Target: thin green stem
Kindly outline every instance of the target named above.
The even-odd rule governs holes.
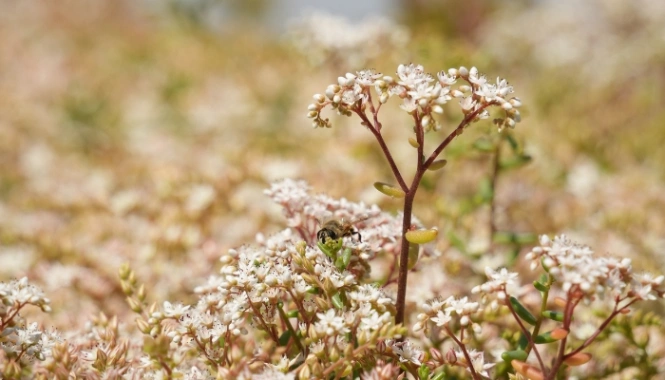
[[[586,341],[576,349],[564,355],[563,356],[561,362],[562,362],[576,354],[580,352],[592,344],[598,336],[609,324],[617,315],[637,301],[637,299],[635,299],[619,309],[618,306],[618,302],[615,306],[612,312]],[[562,363],[558,363],[559,365]]]
[[[304,357],[306,357],[306,351],[292,326],[288,318],[283,309],[282,303],[278,303],[277,306],[279,313],[280,317],[285,325],[286,325],[288,330],[291,334],[291,336],[295,342],[296,345]]]
[[[351,357],[345,357],[341,358],[336,362],[329,367],[324,370],[323,375],[327,377],[338,367],[343,364],[351,362],[356,356],[364,351],[370,347],[371,343],[366,343],[352,351]],[[307,365],[305,362],[303,365]]]
[[[395,162],[389,149],[386,144],[380,131],[381,125],[375,115],[374,119],[376,123],[372,123],[364,112],[363,112],[358,105],[354,111],[359,115],[363,122],[362,124],[366,126],[375,137],[381,148],[397,181],[403,191],[407,192],[408,188]]]
[[[492,155],[492,169],[490,177],[490,183],[491,195],[490,204],[489,227],[490,231],[489,236],[489,252],[494,253],[494,236],[498,230],[496,220],[496,190],[498,178],[500,170],[500,160],[502,139],[500,137],[497,143],[496,143],[494,151]]]
[[[462,352],[467,362],[467,365],[469,369],[473,379],[479,379],[481,378],[475,370],[473,366],[471,358],[465,347],[464,343],[456,337],[452,331],[447,327],[449,326],[444,326],[444,327],[448,336],[452,338],[458,346]]]
[[[525,335],[529,342],[529,346],[533,346],[535,343],[533,339],[534,335],[529,332],[522,322],[521,318],[517,314],[510,302],[506,302],[506,305],[521,329],[523,334]],[[542,359],[537,349],[536,350],[534,346],[534,354],[535,354],[540,366],[543,373],[546,373],[546,368]]]
[[[537,317],[537,321],[532,334],[533,336],[537,336],[540,332],[540,329],[544,320],[543,313],[546,309],[549,295],[549,289],[552,283],[552,279],[551,275],[548,275],[548,281],[547,285],[546,283],[547,291],[543,292],[541,302],[540,312]],[[530,341],[525,351],[528,355],[533,347],[535,349],[534,341]]]
[[[489,103],[472,112],[465,116],[463,120],[459,124],[456,129],[447,136],[437,147],[431,154],[428,159],[424,163],[424,169],[428,168],[436,159],[438,156],[449,144],[455,137],[462,134],[465,127],[479,114],[484,110],[495,103]]]

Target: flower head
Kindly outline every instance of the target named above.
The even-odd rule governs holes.
[[[375,106],[370,91],[373,86],[378,96],[378,104],[386,103],[390,97],[397,96],[402,100],[400,107],[417,119],[425,131],[440,130],[440,124],[432,115],[444,113],[443,106],[454,97],[462,98],[460,105],[464,116],[472,115],[472,121],[489,117],[487,107],[498,106],[504,110],[505,117],[494,120],[500,129],[507,126],[513,128],[521,119],[518,109],[522,103],[516,98],[506,98],[514,90],[505,79],[497,78],[496,83],[490,83],[474,66],[469,70],[464,67],[454,68],[439,72],[436,76],[426,73],[422,64],[399,64],[396,73],[396,79],[376,73],[372,70],[365,70],[339,77],[337,83],[328,86],[324,95],[318,94],[314,96],[315,103],[308,105],[308,117],[313,119],[313,127],[331,127],[330,120],[321,118],[321,111],[329,105],[341,115],[350,116],[355,113],[363,117],[368,103],[375,110]],[[466,83],[453,88],[460,78]],[[364,122],[367,128],[380,128],[380,126],[371,126]]]

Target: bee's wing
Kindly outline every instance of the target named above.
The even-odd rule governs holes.
[[[363,222],[370,218],[370,216],[365,214],[363,214],[353,219],[350,223],[350,224],[354,224],[354,225],[358,223]]]

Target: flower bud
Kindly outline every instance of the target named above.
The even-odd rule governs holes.
[[[329,85],[326,90],[325,93],[325,94],[328,98],[328,99],[332,100],[336,93],[340,91],[341,88],[339,86],[335,85]]]
[[[385,341],[386,340],[379,340],[376,345],[376,349],[377,353],[382,354],[386,352],[387,347]]]
[[[450,364],[455,364],[457,361],[457,357],[455,352],[451,347],[446,353],[445,357],[446,361]]]
[[[311,375],[311,373],[310,369],[308,365],[304,365],[302,369],[300,370],[298,374],[298,378],[302,380],[306,380],[310,379]]]
[[[457,98],[465,97],[464,96],[464,92],[461,91],[457,89],[456,89],[452,91],[451,92],[452,97]]]
[[[381,93],[381,94],[379,99],[380,103],[385,104],[389,98],[390,95],[386,92]]]
[[[421,126],[424,128],[427,128],[431,122],[431,116],[427,115],[426,115],[422,118],[421,122]]]
[[[339,357],[339,352],[336,347],[333,347],[330,351],[329,357],[331,362],[334,362],[338,360],[340,356]]]
[[[122,280],[126,280],[129,276],[131,272],[131,270],[128,263],[123,263],[118,270],[119,276],[121,279]]]
[[[469,71],[469,76],[472,77],[478,77],[479,72],[477,68],[474,65]]]
[[[429,352],[432,359],[433,360],[438,363],[442,364],[444,363],[444,359],[441,353],[438,349],[434,348],[430,348]]]
[[[131,310],[137,313],[138,313],[142,312],[143,308],[142,307],[138,301],[130,297],[127,297],[127,302],[129,305]]]

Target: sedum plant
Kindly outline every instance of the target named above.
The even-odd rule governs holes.
[[[308,117],[312,118],[314,127],[331,127],[331,120],[322,118],[321,111],[327,107],[334,108],[340,115],[360,117],[360,123],[374,135],[388,163],[397,182],[397,186],[381,183],[374,184],[376,188],[387,195],[404,199],[401,241],[395,323],[400,324],[405,322],[405,306],[408,271],[409,245],[433,240],[436,236],[436,231],[413,232],[411,217],[414,200],[423,176],[427,170],[438,170],[445,166],[447,160],[436,160],[444,149],[472,123],[488,118],[490,108],[497,107],[503,111],[502,117],[493,120],[500,130],[506,127],[512,128],[522,119],[517,108],[522,105],[518,98],[507,98],[514,90],[505,79],[497,78],[496,83],[491,82],[474,67],[470,69],[462,67],[439,72],[436,77],[426,73],[420,64],[399,65],[396,78],[383,75],[372,70],[365,70],[338,78],[337,84],[329,85],[324,94],[313,95],[316,102],[309,106]],[[381,108],[394,95],[402,100],[400,107],[413,118],[413,135],[408,140],[415,149],[415,173],[410,183],[405,180],[386,143],[382,133],[383,125],[379,119]],[[425,134],[437,132],[443,128],[435,116],[444,112],[443,106],[457,97],[463,117],[459,124],[430,152],[425,150]]]

